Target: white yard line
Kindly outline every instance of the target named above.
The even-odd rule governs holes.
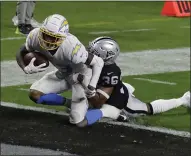
[[[136,52],[122,53],[120,55],[117,61],[117,62],[120,67],[122,71],[122,76],[133,75],[153,74],[158,73],[170,72],[185,71],[189,71],[190,69],[190,48],[182,48],[178,49],[174,49],[154,50],[148,50]],[[28,75],[24,74],[17,64],[16,61],[1,61],[1,86],[8,86],[17,85],[30,84],[39,79],[46,73],[51,71],[55,69],[51,64],[47,71],[35,74]]]
[[[138,29],[126,30],[121,31],[123,32],[135,32],[148,31],[152,31],[157,29],[155,28],[151,28],[147,29]]]
[[[190,29],[190,26],[182,26],[179,28],[184,28],[182,29],[186,28],[184,29]]]
[[[127,30],[117,31],[119,30],[115,31],[106,31],[94,32],[90,32],[87,34],[107,34],[119,32],[137,32],[144,31],[148,31],[157,30],[154,28],[150,28],[152,29],[137,29]],[[1,41],[14,40],[21,40],[27,38],[23,36],[24,37],[8,37],[2,38],[0,39]]]
[[[147,81],[153,83],[165,84],[170,85],[176,85],[176,83],[172,82],[163,81],[150,79],[142,78],[133,78],[136,80]]]
[[[169,72],[182,71],[190,71],[190,48],[180,48],[179,49],[175,49],[153,50],[149,50],[137,52],[127,53],[121,53],[119,58],[117,62],[120,67],[121,67],[123,75],[136,75],[149,74]],[[23,72],[17,65],[16,61],[1,61],[1,86],[5,86],[20,85],[27,84],[31,83],[40,78],[46,73],[50,71],[56,69],[51,65],[46,72],[38,73],[39,74],[25,75]],[[136,125],[124,123],[112,122],[108,121],[112,124],[117,124],[115,125],[121,124],[125,126],[136,128],[165,133],[176,135],[184,137],[190,137],[190,133],[188,132],[170,130],[165,128],[148,127],[140,125]],[[20,104],[1,102],[1,105],[4,106],[16,108],[21,109],[33,110],[42,112],[46,112],[55,114],[64,115],[68,115],[67,113],[48,109],[28,106],[18,105]],[[109,122],[104,120],[100,122]]]
[[[0,154],[3,155],[59,155],[72,156],[76,156],[78,155],[71,154],[67,152],[58,151],[50,150],[52,149],[39,148],[28,146],[13,145],[1,143],[0,145],[1,147],[0,151],[1,150]]]
[[[107,34],[116,33],[121,32],[117,30],[116,31],[114,30],[112,31],[105,31],[91,32],[87,33],[90,34],[94,35],[94,34],[96,35],[101,34],[99,35],[103,34]]]
[[[114,125],[118,125],[122,126],[129,127],[136,129],[140,129],[145,130],[157,132],[168,134],[169,134],[182,137],[190,138],[191,135],[190,132],[183,131],[179,131],[166,128],[156,127],[140,125],[127,123],[115,122],[116,121],[101,120],[100,122],[106,123]],[[52,110],[54,109],[49,109],[38,107],[26,106],[18,104],[5,102],[1,102],[1,104],[2,106],[14,108],[28,110],[40,112],[42,112],[54,114],[65,116],[68,116],[68,113],[60,111]]]
[[[9,37],[7,38],[1,38],[1,41],[13,40],[17,40],[26,39],[26,37]]]
[[[130,30],[132,29],[128,30],[118,30],[108,31],[104,31],[92,32],[87,33],[89,34],[94,34],[92,35],[97,34],[95,35],[102,34],[108,34],[122,32],[136,32],[149,31],[156,30],[156,28],[153,28],[149,29],[134,29]]]
[[[0,105],[2,106],[14,108],[19,109],[30,110],[40,112],[42,112],[54,114],[66,116],[68,116],[68,113],[61,111],[57,111],[54,109],[49,109],[42,107],[36,107],[23,105],[14,103],[6,102],[1,101],[1,104]]]
[[[148,29],[146,28],[144,29],[134,29],[120,30],[103,31],[92,32],[88,32],[88,34],[96,35],[107,34],[117,33],[122,32],[122,33],[125,32],[138,32],[151,31],[158,30],[155,28],[148,28]],[[9,37],[5,38],[1,38],[0,40],[2,41],[13,40],[21,40],[27,38],[25,37]],[[180,28],[186,29],[191,27],[189,26],[182,26]]]
[[[87,34],[107,34],[121,32],[137,32],[144,31],[148,31],[157,30],[154,28],[150,28],[152,29],[139,29],[125,30],[117,31],[119,30],[113,31],[106,31],[94,32],[90,32]],[[27,38],[25,37],[8,37],[6,38],[1,38],[1,41],[14,40],[21,40]]]
[[[25,91],[29,91],[29,89],[21,88],[16,89],[18,90]]]
[[[157,132],[168,134],[174,135],[177,136],[189,138],[191,137],[191,133],[190,132],[182,131],[175,130],[167,128],[150,126],[147,126],[135,124],[122,122],[108,121],[99,121],[101,122],[105,122],[113,125],[117,125],[129,127],[136,129],[140,129],[145,130]]]

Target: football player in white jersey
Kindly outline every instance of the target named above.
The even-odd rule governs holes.
[[[100,57],[104,60],[104,66],[102,69],[96,90],[96,94],[92,97],[88,97],[90,104],[99,109],[89,109],[86,114],[86,117],[90,120],[86,120],[86,125],[90,125],[94,123],[103,117],[106,117],[123,121],[127,119],[130,116],[134,117],[142,115],[152,115],[164,112],[180,106],[190,107],[190,91],[186,92],[183,96],[179,98],[167,99],[161,99],[153,101],[149,103],[142,102],[133,95],[135,89],[129,84],[122,82],[121,77],[121,71],[117,64],[116,65],[116,60],[120,52],[120,49],[118,43],[110,37],[99,37],[89,43],[87,50],[92,53]],[[90,119],[91,116],[91,121]]]
[[[88,106],[87,95],[89,98],[95,94],[96,90],[95,90],[102,68],[104,64],[103,59],[93,54],[87,52],[83,44],[73,35],[69,33],[69,26],[68,22],[65,17],[55,14],[46,18],[41,27],[33,29],[27,37],[26,42],[17,53],[16,58],[18,64],[21,68],[26,74],[30,74],[44,71],[47,68],[44,68],[45,64],[42,64],[38,66],[34,66],[35,57],[32,59],[29,65],[25,66],[23,59],[24,55],[29,52],[38,52],[46,56],[51,63],[58,69],[44,75],[41,79],[34,82],[30,88],[29,96],[31,100],[38,104],[55,105],[63,105],[67,103],[67,100],[58,94],[70,89],[72,90],[72,97],[70,117],[70,122],[80,127],[83,123]],[[77,81],[83,82],[84,87]]]

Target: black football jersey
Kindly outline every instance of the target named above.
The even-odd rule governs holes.
[[[121,71],[119,67],[115,64],[110,64],[112,65],[104,65],[104,67],[102,69],[98,83],[98,87],[114,87],[112,94],[111,94],[109,99],[106,102],[106,103],[114,106],[120,109],[124,108],[127,104],[129,96],[128,91],[124,84],[122,83],[121,78]]]

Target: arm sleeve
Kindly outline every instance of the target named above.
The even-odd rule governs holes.
[[[95,55],[93,55],[89,53],[88,57],[89,56],[86,60],[86,64],[92,66],[92,77],[90,81],[89,85],[95,88],[96,88],[101,72],[104,65],[104,63],[103,59]]]
[[[79,44],[75,46],[77,47],[73,49],[72,55],[72,59],[71,59],[73,63],[77,64],[78,63],[83,63],[92,67],[92,77],[90,81],[89,85],[95,88],[96,88],[98,80],[99,80],[100,75],[102,68],[104,64],[103,60],[101,60],[103,59],[97,56],[87,52],[85,48],[82,44]]]
[[[102,68],[104,64],[103,59],[99,57],[90,53],[88,53],[86,49],[82,43],[80,41],[76,40],[73,43],[72,50],[70,51],[71,59],[72,63],[76,64],[81,63],[83,63],[92,67],[92,77],[89,84],[91,87],[96,88],[97,84]]]

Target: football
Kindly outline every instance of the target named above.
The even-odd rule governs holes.
[[[24,56],[23,60],[26,66],[27,65],[28,65],[32,59],[33,58],[35,57],[37,59],[34,61],[34,65],[36,66],[39,66],[40,64],[47,63],[45,64],[47,65],[42,68],[47,67],[49,66],[49,62],[47,58],[43,55],[41,53],[35,52],[30,52],[25,55]]]

